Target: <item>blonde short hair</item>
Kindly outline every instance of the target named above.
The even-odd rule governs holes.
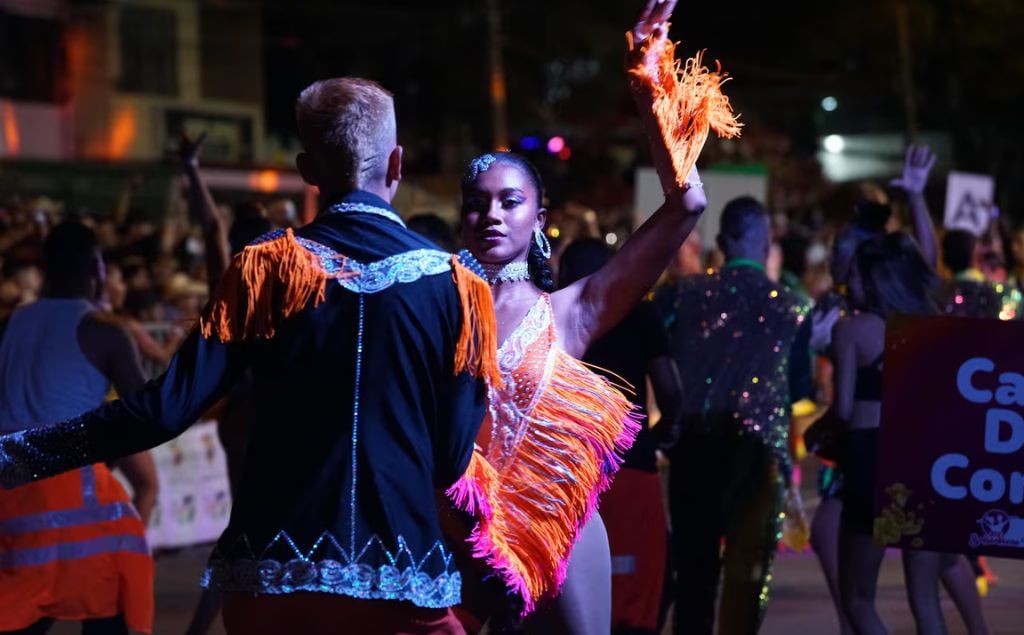
[[[297,125],[300,138],[306,151],[335,166],[346,174],[352,187],[360,187],[367,183],[385,179],[389,155],[396,143],[396,123],[392,94],[373,81],[354,77],[346,77],[318,81],[305,88],[298,97],[296,104]]]

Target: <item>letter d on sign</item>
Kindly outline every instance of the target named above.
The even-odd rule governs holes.
[[[959,369],[957,375],[957,386],[959,391],[964,398],[974,403],[987,403],[991,402],[993,395],[992,391],[975,388],[971,381],[974,375],[980,371],[987,372],[992,372],[995,368],[995,364],[989,359],[981,357],[975,357],[964,362]]]
[[[993,408],[987,411],[985,430],[985,451],[996,454],[1009,454],[1019,451],[1024,445],[1024,419],[1017,413],[1007,409]],[[1003,428],[1003,424],[1007,424],[1010,431],[1009,438],[1003,439],[1000,434]]]

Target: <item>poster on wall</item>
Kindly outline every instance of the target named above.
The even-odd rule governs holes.
[[[1024,357],[1024,323],[949,317],[920,317],[894,316],[887,323],[883,378],[883,395],[875,499],[874,538],[879,544],[952,553],[974,553],[1011,558],[1024,558]]]
[[[156,464],[159,487],[158,502],[147,532],[147,537],[152,549],[173,548],[215,542],[226,527],[231,507],[230,492],[225,455],[217,435],[216,421],[199,422],[179,437],[152,450],[153,457]]]

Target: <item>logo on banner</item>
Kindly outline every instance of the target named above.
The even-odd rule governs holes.
[[[1024,518],[1013,516],[1002,510],[990,510],[984,514],[978,523],[982,530],[982,534],[974,533],[970,536],[969,544],[972,549],[981,546],[998,546],[1024,548]]]

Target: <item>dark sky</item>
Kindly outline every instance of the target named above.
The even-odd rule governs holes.
[[[899,132],[905,124],[896,7],[906,5],[918,123],[923,130],[947,130],[953,137],[959,164],[978,169],[998,168],[1024,173],[1023,125],[1016,114],[1024,86],[1024,2],[1011,0],[856,0],[745,2],[679,1],[671,34],[686,54],[705,48],[735,79],[726,88],[748,125],[768,127],[792,138],[798,151],[812,151],[816,137],[826,133]],[[304,85],[323,77],[351,74],[373,77],[395,92],[402,129],[428,144],[453,136],[484,140],[491,138],[488,99],[486,2],[479,0],[394,0],[387,2],[353,2],[345,0],[265,1],[267,121],[273,131],[291,131],[293,98]],[[589,0],[499,0],[504,28],[504,52],[509,94],[509,123],[513,135],[613,128],[633,115],[622,73],[623,35],[635,18],[641,1]],[[838,97],[840,109],[826,116],[818,106],[825,95]]]

